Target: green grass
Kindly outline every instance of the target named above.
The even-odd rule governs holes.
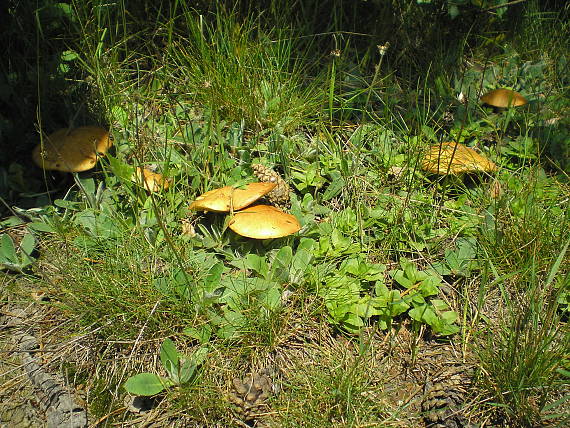
[[[555,41],[568,39],[567,11],[543,11],[535,0],[509,9],[505,17],[464,7],[456,20],[428,5],[378,5],[305,2],[286,14],[277,0],[262,6],[189,5],[186,1],[132,6],[122,1],[107,4],[72,2],[70,8],[44,1],[32,37],[21,42],[36,52],[36,73],[42,65],[56,85],[22,74],[32,61],[19,58],[1,72],[42,103],[38,116],[27,110],[26,120],[47,133],[60,126],[103,124],[114,132],[114,150],[95,171],[67,179],[35,170],[33,180],[24,180],[28,160],[21,154],[0,168],[0,188],[5,206],[16,205],[40,239],[32,268],[64,323],[56,332],[64,337],[90,333],[67,366],[75,375],[68,382],[86,385],[90,415],[108,425],[139,417],[122,411],[125,380],[141,371],[166,375],[157,360],[164,338],[171,338],[183,355],[205,344],[209,353],[195,378],[158,396],[162,421],[231,426],[245,423],[227,399],[234,379],[271,367],[277,388],[258,418],[273,426],[421,426],[423,398],[440,371],[451,365],[475,366],[462,414],[473,422],[532,426],[546,422],[563,427],[569,398],[568,259],[569,226],[568,137],[568,47]],[[270,241],[251,241],[229,231],[225,215],[189,213],[187,205],[205,190],[253,181],[253,162],[276,168],[293,189],[291,211],[304,226],[298,235]],[[452,139],[473,147],[499,165],[495,174],[435,177],[421,170],[422,153],[429,145]],[[478,91],[504,86],[514,88],[531,100],[530,107],[495,113],[478,105]],[[154,167],[173,181],[169,190],[149,194],[131,178],[136,166]],[[9,237],[1,241],[0,258],[21,252]],[[0,116],[0,132],[13,135],[13,118]],[[24,25],[28,17],[16,9],[10,16],[13,27]],[[9,234],[18,222],[9,218],[1,224]],[[524,30],[518,35],[509,31],[509,19]],[[60,109],[52,105],[54,93],[63,98]],[[320,23],[325,5],[332,19]],[[24,139],[31,148],[37,139],[33,133]],[[383,56],[377,48],[387,42],[391,44]],[[58,15],[51,25],[42,14]],[[477,25],[460,29],[459,20]],[[381,27],[371,16],[384,17]],[[16,107],[29,110],[24,99]],[[9,30],[1,36],[14,40]]]

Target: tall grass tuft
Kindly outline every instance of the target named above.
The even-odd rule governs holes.
[[[244,122],[249,129],[264,129],[268,127],[277,127],[284,130],[291,130],[316,118],[320,102],[314,87],[308,82],[303,80],[303,53],[296,48],[294,33],[287,29],[276,29],[270,32],[265,32],[258,21],[252,17],[240,21],[232,12],[218,11],[214,17],[202,15],[186,6],[182,6],[183,31],[174,38],[168,52],[169,71],[181,84],[179,89],[184,91],[197,103],[208,108],[215,117],[222,117],[227,121]]]
[[[478,351],[482,371],[480,380],[482,385],[490,395],[492,403],[499,409],[500,413],[516,426],[535,426],[546,419],[561,424],[568,421],[567,402],[570,398],[570,380],[568,376],[568,357],[570,350],[570,331],[559,310],[557,298],[562,291],[568,293],[570,285],[570,276],[561,269],[570,241],[567,241],[545,278],[538,273],[536,263],[532,264],[523,276],[525,284],[519,284],[518,288],[524,288],[525,292],[515,295],[508,306],[508,315],[505,321],[492,330]],[[499,287],[505,287],[504,281],[499,281]]]

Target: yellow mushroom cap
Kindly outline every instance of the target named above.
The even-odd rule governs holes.
[[[43,143],[35,147],[32,153],[32,160],[40,167],[46,170],[56,170],[66,172],[79,172],[89,170],[95,166],[97,159],[100,154],[105,154],[112,145],[112,139],[106,129],[94,126],[86,126],[72,129],[66,128],[60,129],[51,134],[44,139]]]
[[[299,231],[301,227],[296,217],[290,214],[284,212],[273,206],[265,205],[255,205],[235,213],[228,225],[229,228],[239,235],[255,239],[269,239],[283,237]]]
[[[524,105],[528,103],[527,99],[519,93],[508,89],[501,88],[490,91],[481,97],[481,101],[486,104],[495,107],[502,108],[506,108],[512,106],[519,106]]]
[[[456,142],[443,142],[440,144],[432,145],[425,154],[421,164],[422,169],[431,173],[443,175],[448,174],[455,174],[481,172],[494,172],[498,169],[496,164],[474,150]]]
[[[171,183],[169,179],[164,178],[161,174],[154,172],[146,168],[141,167],[137,167],[136,170],[131,179],[135,182],[143,185],[145,189],[151,192],[157,192],[161,190],[167,190],[170,186]]]
[[[237,188],[232,186],[227,186],[209,191],[197,197],[195,201],[191,203],[189,208],[193,210],[202,211],[229,212],[231,207],[236,211],[248,206],[275,188],[278,183],[272,182],[259,182],[246,185],[244,189]]]

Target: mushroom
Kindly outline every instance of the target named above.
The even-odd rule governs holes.
[[[258,182],[248,184],[242,189],[231,186],[227,186],[209,191],[197,197],[195,201],[190,204],[190,210],[221,212],[228,212],[241,209],[248,206],[275,188],[278,183],[272,182]]]
[[[166,190],[170,187],[171,181],[165,178],[160,174],[154,172],[149,169],[141,167],[137,167],[134,174],[131,178],[131,180],[139,184],[142,184],[145,189],[151,192],[157,192],[161,190]]]
[[[496,164],[474,150],[456,142],[443,142],[440,144],[432,145],[425,154],[421,163],[421,168],[430,173],[442,175],[481,172],[494,172],[498,169]]]
[[[512,106],[515,107],[524,105],[528,103],[527,99],[519,93],[508,89],[500,88],[491,91],[482,96],[481,100],[483,103],[493,107],[497,111],[499,111]]]
[[[100,154],[105,154],[112,145],[112,138],[107,130],[103,128],[94,126],[86,126],[72,129],[66,128],[60,129],[51,134],[44,139],[43,143],[35,147],[32,153],[32,159],[34,163],[45,170],[55,170],[65,172],[80,172],[88,170],[94,167]]]
[[[286,213],[273,206],[265,205],[256,205],[247,208],[235,213],[228,225],[229,228],[239,235],[255,239],[269,239],[283,237],[299,231],[301,227],[296,217]]]

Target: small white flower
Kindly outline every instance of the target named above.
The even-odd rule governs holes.
[[[467,102],[467,97],[462,93],[464,92],[460,92],[460,93],[457,97],[458,101],[464,104]]]
[[[384,56],[388,50],[390,46],[390,44],[391,43],[387,42],[383,45],[377,45],[377,47],[381,56]]]

